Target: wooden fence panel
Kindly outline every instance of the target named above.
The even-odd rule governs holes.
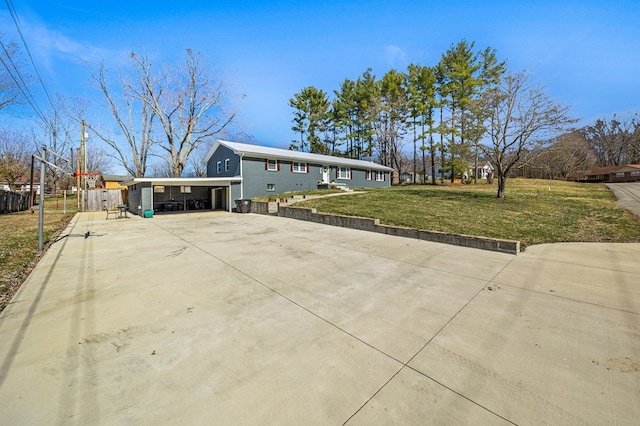
[[[82,191],[84,195],[84,211],[101,211],[105,207],[110,210],[114,209],[118,206],[123,204],[123,199],[122,190],[118,189],[97,189],[93,190]]]
[[[16,193],[18,192],[0,192],[0,213],[5,213],[23,211],[29,209],[30,200],[30,196],[28,192]]]

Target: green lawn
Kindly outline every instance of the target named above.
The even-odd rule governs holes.
[[[509,179],[507,183],[505,200],[496,199],[496,186],[483,183],[476,185],[434,186],[413,185],[392,187],[388,189],[368,190],[361,194],[315,199],[294,205],[298,207],[316,208],[320,212],[376,218],[387,224],[453,233],[516,240],[520,240],[523,248],[529,245],[556,242],[640,242],[640,221],[631,214],[617,207],[613,195],[604,185],[581,184],[569,182],[521,179]]]
[[[38,223],[39,217],[38,210],[34,210],[34,214],[29,211],[0,214],[0,313],[40,258],[38,250]],[[46,245],[65,228],[77,211],[76,206],[76,198],[67,198],[67,214],[64,213],[63,199],[54,197],[45,199],[43,235],[43,240]]]

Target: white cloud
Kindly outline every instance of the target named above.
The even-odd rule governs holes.
[[[402,67],[406,64],[407,60],[407,55],[405,51],[401,48],[397,46],[393,45],[389,45],[385,47],[385,60],[389,66],[394,67]]]
[[[21,26],[20,29],[35,62],[44,70],[51,71],[55,68],[58,60],[66,61],[76,64],[96,63],[104,61],[120,61],[125,52],[109,50],[95,46],[84,40],[75,39],[59,31],[50,28],[32,15],[27,16],[21,16],[19,22]],[[20,34],[9,14],[0,12],[0,21],[5,40],[10,40],[22,45]]]
[[[96,63],[107,60],[115,55],[121,56],[123,52],[113,52],[103,48],[96,47],[85,41],[81,40],[75,40],[58,31],[52,30],[43,25],[35,25],[31,24],[25,25],[28,42],[33,54],[38,56],[43,62],[45,66],[49,66],[55,58],[60,58],[77,64]]]

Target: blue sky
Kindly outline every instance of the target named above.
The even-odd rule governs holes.
[[[103,62],[113,69],[126,64],[128,53],[143,50],[158,62],[174,63],[183,59],[186,47],[201,52],[243,99],[236,103],[241,122],[263,145],[287,147],[295,135],[291,130],[292,111],[287,101],[305,86],[313,85],[330,93],[346,78],[355,79],[370,66],[379,78],[391,68],[405,71],[407,64],[435,65],[449,47],[463,39],[475,41],[477,49],[493,47],[511,70],[531,69],[554,99],[571,107],[571,115],[581,119],[580,124],[589,124],[597,118],[640,111],[640,1],[500,1],[329,1],[190,1],[186,2],[138,1],[12,0],[29,47],[51,93],[69,97],[100,98],[101,94],[92,87],[86,62]],[[7,39],[19,40],[6,5],[0,5],[0,30]]]

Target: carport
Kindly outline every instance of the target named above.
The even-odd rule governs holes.
[[[234,186],[239,186],[243,178],[135,178],[123,183],[129,188],[129,210],[133,213],[142,216],[145,211],[152,211],[156,214],[211,210],[233,211],[234,204],[233,200]]]

